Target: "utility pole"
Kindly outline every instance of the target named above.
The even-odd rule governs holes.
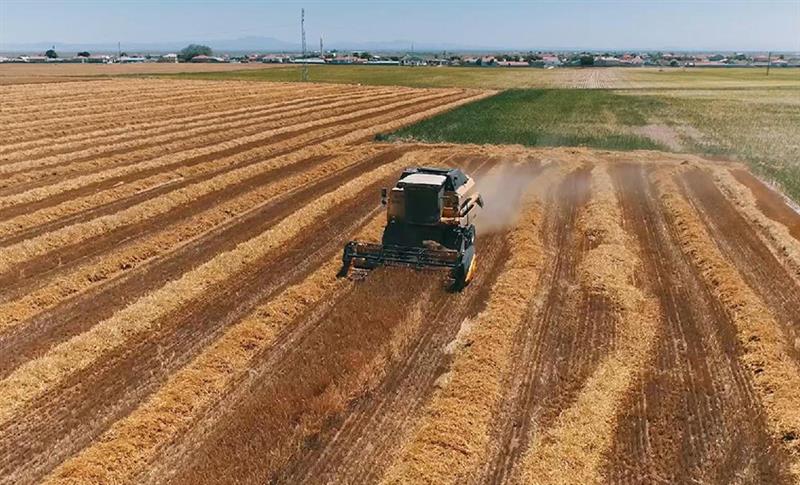
[[[301,10],[301,39],[303,64],[302,71],[302,81],[308,81],[308,67],[306,61],[306,39],[304,23],[304,7]]]
[[[768,52],[768,58],[766,74],[768,76],[769,74],[771,62],[771,52],[772,51]]]
[[[320,58],[324,58],[323,43],[323,37],[324,36],[320,35],[320,42],[319,46]]]
[[[118,41],[118,60],[121,56],[121,42]]]

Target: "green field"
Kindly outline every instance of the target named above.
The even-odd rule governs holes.
[[[800,89],[690,90],[638,90],[618,91],[606,90],[542,89],[536,90],[511,90],[426,120],[383,137],[387,139],[410,139],[431,142],[482,143],[499,144],[516,143],[531,146],[582,146],[622,150],[649,148],[714,156],[747,162],[758,174],[777,183],[796,201],[800,201]]]
[[[309,81],[315,82],[379,85],[399,85],[413,87],[450,87],[500,89],[519,87],[543,87],[552,85],[553,77],[550,72],[540,69],[508,70],[473,68],[373,66],[332,66],[308,65]],[[291,65],[259,70],[236,71],[209,73],[183,73],[168,76],[191,79],[231,80],[294,82],[301,81],[301,65]]]
[[[621,95],[605,90],[549,89],[509,90],[400,130],[387,138],[394,139],[414,139],[429,142],[481,143],[498,144],[519,144],[531,146],[586,146],[607,149],[668,149],[663,144],[635,132],[636,128],[646,126],[648,113],[660,111],[662,102],[654,98]]]
[[[535,88],[605,88],[628,89],[657,88],[702,88],[783,87],[800,86],[800,69],[787,68],[773,69],[767,78],[763,69],[750,68],[698,69],[666,68],[662,70],[654,68],[597,68],[593,69],[571,68],[548,69],[530,68],[429,67],[365,66],[341,65],[309,65],[308,69],[310,82],[315,82],[384,85],[398,85],[414,87],[452,87],[494,89]],[[290,82],[301,81],[301,65],[284,66],[236,71],[170,74],[164,76],[192,79],[269,81]]]

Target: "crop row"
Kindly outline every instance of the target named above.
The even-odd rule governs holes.
[[[472,344],[461,348],[454,360],[441,389],[433,398],[424,415],[418,423],[411,439],[397,455],[397,460],[384,478],[384,483],[407,483],[412,482],[449,483],[475,468],[490,440],[489,427],[493,410],[502,393],[503,377],[511,362],[510,348],[516,332],[523,320],[538,283],[538,275],[544,256],[539,233],[545,208],[539,192],[532,191],[524,196],[519,218],[509,236],[510,258],[492,288],[486,309],[475,318],[469,338]],[[547,174],[535,183],[546,185]]]
[[[791,470],[796,479],[800,478],[800,441],[790,438],[800,435],[800,395],[796,391],[800,386],[800,365],[787,354],[787,346],[779,325],[764,304],[744,281],[736,268],[724,258],[716,244],[699,219],[694,208],[681,196],[681,190],[668,172],[659,172],[654,179],[664,206],[674,219],[680,243],[685,252],[699,269],[731,316],[736,329],[742,352],[740,356],[743,367],[748,370],[759,399],[766,411],[767,417],[775,442],[782,443],[793,458]]]
[[[280,247],[317,223],[332,207],[356,196],[362,188],[395,173],[404,167],[407,161],[402,159],[374,170],[317,199],[288,217],[272,228],[252,239],[238,245],[235,249],[218,255],[213,259],[184,274],[177,280],[168,283],[158,290],[141,298],[136,302],[85,332],[59,345],[40,358],[25,363],[0,383],[0,424],[13,417],[14,412],[43,393],[69,375],[92,365],[101,355],[122,345],[135,335],[148,331],[153,323],[173,309],[189,304],[215,285],[239,272],[261,256]]]
[[[165,118],[149,119],[133,124],[127,117],[124,126],[112,127],[106,126],[68,136],[60,136],[58,145],[53,147],[52,140],[34,140],[3,146],[0,152],[6,153],[4,160],[10,162],[29,157],[40,157],[59,152],[74,151],[85,147],[87,141],[101,139],[107,144],[133,139],[180,131],[200,125],[204,122],[223,121],[243,115],[254,114],[287,106],[296,107],[308,103],[356,95],[363,91],[355,89],[338,92],[308,92],[301,100],[287,96],[274,96],[266,103],[263,96],[241,100],[237,99],[226,105],[226,109],[209,112],[205,109],[199,113],[184,110],[176,111],[177,116],[172,116]]]
[[[521,464],[522,483],[598,483],[602,481],[601,469],[605,455],[610,450],[617,422],[618,412],[625,396],[651,356],[659,318],[659,306],[636,285],[636,276],[641,264],[635,244],[622,228],[622,215],[613,184],[604,165],[596,165],[592,172],[591,199],[579,222],[581,231],[595,245],[585,256],[578,269],[584,287],[614,303],[616,336],[611,353],[603,358],[584,385],[574,403],[560,414],[555,423],[546,430],[533,436]]]
[[[6,329],[51,307],[66,298],[125,274],[157,257],[163,257],[227,223],[243,217],[280,197],[287,197],[310,184],[324,179],[328,176],[360,163],[375,151],[361,149],[336,157],[314,168],[286,178],[269,178],[263,183],[250,185],[245,178],[236,183],[248,189],[211,207],[195,213],[168,226],[164,230],[149,234],[142,234],[136,239],[116,248],[112,254],[102,254],[78,267],[37,279],[38,288],[28,288],[22,297],[0,304],[0,328]],[[306,157],[314,157],[313,150],[298,154],[293,154],[283,157],[279,166],[285,167],[291,163],[298,163]]]
[[[187,145],[197,148],[230,141],[232,137],[231,132],[222,129],[228,125],[233,129],[239,126],[251,129],[244,131],[243,136],[260,133],[255,129],[263,125],[262,132],[270,133],[271,129],[295,127],[319,119],[335,115],[339,109],[349,110],[358,107],[362,103],[368,106],[376,104],[383,99],[404,99],[399,96],[388,95],[377,95],[374,101],[367,96],[356,97],[353,102],[338,100],[331,102],[324,102],[318,107],[299,107],[299,113],[295,113],[293,106],[281,107],[251,116],[247,115],[238,120],[232,120],[224,124],[212,123],[189,128],[177,135],[172,133],[130,140],[109,145],[84,148],[76,152],[68,152],[37,159],[24,160],[0,166],[0,173],[12,174],[32,169],[41,170],[46,167],[67,163],[76,167],[72,170],[79,171],[82,164],[91,167],[109,163],[108,156],[119,159],[133,149],[140,147],[144,148],[140,156],[133,158],[135,162],[156,154],[163,153],[164,149],[178,149]],[[198,147],[195,137],[202,137],[203,142]],[[294,119],[302,120],[301,124],[293,124]],[[316,116],[302,116],[316,111]],[[268,121],[273,123],[259,124]]]

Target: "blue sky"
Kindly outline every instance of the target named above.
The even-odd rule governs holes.
[[[528,49],[547,48],[596,48],[600,49],[651,48],[800,51],[800,0],[780,1],[527,1],[370,1],[302,2],[240,1],[74,1],[0,0],[0,44],[54,41],[67,43],[156,42],[166,41],[230,39],[247,36],[266,36],[294,42],[299,38],[298,16],[301,5],[306,8],[309,43],[315,45],[322,33],[331,48],[341,42],[412,40],[421,44],[442,43],[476,46]]]

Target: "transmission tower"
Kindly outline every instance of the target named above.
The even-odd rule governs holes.
[[[302,73],[302,81],[308,81],[308,69],[306,61],[306,39],[304,23],[304,7],[301,10],[301,33],[302,55],[303,60]]]

